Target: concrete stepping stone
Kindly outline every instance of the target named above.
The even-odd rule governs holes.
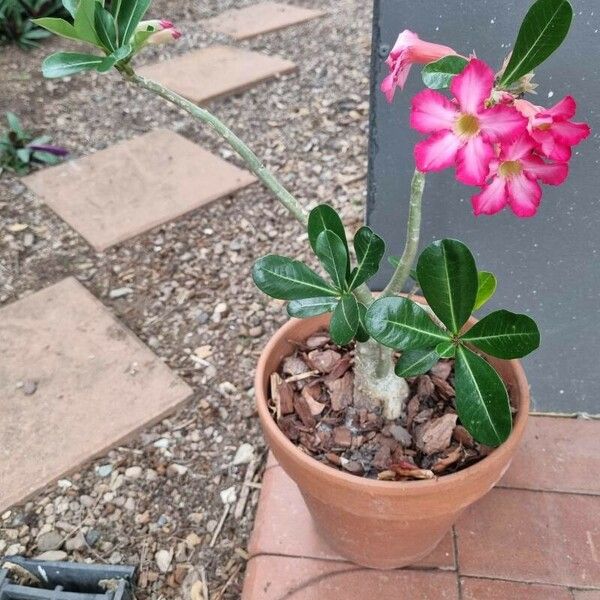
[[[75,279],[69,278],[0,309],[0,513],[15,503],[23,501],[47,485],[134,435],[140,428],[160,420],[192,395],[192,389],[177,376]]]
[[[178,217],[212,201],[231,194],[255,182],[256,178],[251,174],[210,153],[178,134],[165,130],[156,130],[144,135],[125,141],[91,155],[34,173],[22,181],[84,238],[97,251],[103,251],[109,247]]]
[[[326,14],[324,11],[273,2],[261,2],[241,8],[228,10],[204,22],[206,26],[211,31],[225,34],[236,40],[243,40],[305,22],[318,18]]]
[[[364,569],[347,561],[333,551],[318,535],[297,487],[287,476],[271,454],[268,458],[253,532],[248,549],[250,553],[242,600],[264,600],[280,598],[346,600],[371,597],[387,600],[439,599],[490,600],[521,598],[535,600],[600,600],[600,520],[600,481],[596,475],[600,451],[600,422],[535,416],[531,418],[522,447],[499,486],[465,512],[454,529],[454,536],[449,534],[432,553],[418,564],[400,570],[382,571]]]
[[[199,104],[221,97],[239,93],[257,84],[281,75],[292,73],[297,69],[296,64],[284,59],[246,50],[218,45],[184,54],[178,57],[160,62],[138,69],[139,73],[168,87],[190,100]]]

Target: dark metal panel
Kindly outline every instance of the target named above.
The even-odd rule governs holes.
[[[574,149],[570,176],[566,183],[556,189],[545,185],[541,208],[534,219],[517,219],[510,211],[491,217],[473,217],[469,198],[477,190],[455,182],[451,170],[428,176],[425,194],[422,245],[442,237],[454,237],[466,241],[476,254],[480,268],[495,272],[499,278],[499,290],[489,309],[501,307],[533,315],[542,330],[542,349],[524,361],[537,410],[600,413],[600,244],[600,38],[600,7],[597,0],[577,0],[571,34],[563,46],[537,71],[538,97],[529,98],[541,105],[551,105],[568,93],[578,100],[577,120],[586,120],[593,128],[592,136]],[[398,92],[394,104],[389,106],[377,88],[388,70],[383,61],[400,30],[411,29],[427,40],[446,44],[465,54],[473,51],[497,70],[514,41],[519,24],[531,2],[520,0],[493,1],[437,0],[376,0],[374,10],[368,205],[366,218],[370,226],[386,239],[391,254],[399,254],[403,248],[410,178],[414,167],[412,148],[420,136],[408,127],[410,98],[422,87],[419,68],[414,68],[404,92]],[[371,281],[373,289],[380,289],[389,278],[391,267]]]

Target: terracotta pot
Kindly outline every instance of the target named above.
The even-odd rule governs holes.
[[[340,471],[321,463],[299,450],[280,430],[268,410],[268,391],[270,375],[277,370],[282,359],[293,352],[294,347],[289,340],[304,340],[317,331],[328,326],[329,314],[304,320],[292,319],[277,331],[263,351],[258,364],[255,383],[258,411],[264,434],[278,462],[298,486],[320,534],[339,554],[362,566],[381,569],[398,568],[415,563],[432,551],[466,508],[486,494],[501,478],[508,468],[523,434],[529,411],[529,389],[523,369],[518,361],[490,360],[508,386],[518,409],[512,433],[506,442],[481,461],[461,471],[432,480],[400,482],[381,481],[363,478]]]

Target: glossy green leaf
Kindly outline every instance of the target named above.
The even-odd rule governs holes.
[[[420,349],[418,350],[412,350],[402,353],[395,366],[395,372],[398,377],[412,377],[423,374],[430,370],[437,362],[440,358],[435,349]]]
[[[387,258],[388,262],[392,267],[397,268],[397,265],[398,267],[400,261],[400,257],[394,256],[388,256]]]
[[[323,231],[318,235],[315,246],[315,252],[322,265],[331,278],[335,286],[341,291],[346,290],[346,274],[348,269],[349,257],[346,247],[341,239],[331,230],[328,229]]]
[[[88,54],[59,52],[49,56],[42,62],[42,72],[45,77],[50,78],[62,77],[93,69],[103,63],[103,57]]]
[[[316,254],[316,245],[317,239],[320,233],[326,230],[330,230],[334,233],[341,239],[345,246],[346,250],[349,256],[349,249],[345,233],[344,225],[336,211],[330,206],[326,204],[320,204],[310,211],[308,222],[307,231],[309,239],[309,243]],[[350,275],[350,265],[348,262],[347,277]]]
[[[100,42],[95,30],[95,9],[98,2],[95,0],[79,0],[79,3],[75,12],[74,23],[74,29],[79,39],[86,41],[95,45],[100,45]]]
[[[460,421],[477,441],[488,446],[497,446],[506,440],[512,429],[512,419],[507,391],[500,377],[489,363],[475,353],[461,345],[457,349],[454,381],[456,393],[455,403]]]
[[[151,0],[116,0],[112,8],[112,12],[117,23],[118,39],[120,45],[128,43],[134,34],[137,26],[150,6]]]
[[[73,25],[64,19],[59,18],[43,17],[44,18],[32,19],[32,22],[54,34],[65,38],[79,41],[80,39]]]
[[[367,309],[365,305],[359,302],[358,304],[359,322],[355,337],[357,341],[363,343],[367,341],[370,337],[370,336],[366,328],[365,322]]]
[[[366,313],[366,326],[369,333],[374,339],[386,346],[401,350],[407,350],[433,347],[441,341],[446,341],[448,337],[431,319],[425,310],[415,303],[405,298],[399,297],[385,297],[377,300],[371,304]]]
[[[103,73],[109,71],[115,64],[121,60],[125,59],[132,51],[132,46],[128,44],[117,49],[112,53],[104,58],[102,62],[96,69],[98,72]]]
[[[508,86],[521,77],[531,72],[544,61],[561,45],[569,30],[573,13],[571,5],[567,0],[536,0],[527,13],[521,25],[511,57],[500,81],[500,86]]]
[[[339,294],[333,289],[317,274],[307,266],[299,261],[278,255],[267,255],[256,262],[253,267],[252,274],[254,282],[260,290],[272,297],[287,300],[294,300],[327,296],[335,297]]]
[[[10,130],[17,134],[20,139],[26,135],[21,122],[17,115],[10,111],[7,111],[5,114],[6,119]]]
[[[435,242],[426,247],[420,255],[417,266],[417,273],[419,284],[428,303],[435,314],[452,333],[458,333],[471,314],[474,306],[478,287],[478,281],[477,270],[473,256],[467,246],[460,241],[449,239],[444,239]]]
[[[455,356],[456,346],[451,340],[447,340],[447,341],[439,343],[436,347],[436,351],[441,358],[451,358]]]
[[[64,7],[69,13],[73,18],[74,18],[78,3],[78,0],[62,0],[62,3]]]
[[[491,313],[480,320],[468,331],[462,336],[462,340],[476,346],[485,353],[499,358],[510,359],[523,357],[537,348],[540,342],[540,334],[536,323],[528,315],[512,313],[506,310],[499,310]]]
[[[358,303],[353,295],[349,294],[342,297],[335,309],[331,318],[329,330],[332,341],[339,345],[346,345],[352,340],[359,326],[359,314]]]
[[[435,90],[448,88],[453,77],[462,72],[468,63],[467,59],[460,56],[450,55],[428,64],[422,69],[422,78],[425,85],[431,89]]]
[[[94,20],[96,33],[103,47],[110,53],[114,52],[117,48],[116,25],[112,14],[103,8],[101,4],[96,2]]]
[[[317,297],[315,298],[307,298],[290,301],[287,306],[287,312],[291,317],[302,318],[306,318],[316,316],[333,311],[338,303],[338,299],[330,297]]]
[[[484,271],[478,271],[478,287],[474,309],[475,310],[480,309],[483,305],[489,301],[496,291],[497,281],[493,273]]]
[[[354,246],[356,253],[358,264],[356,268],[351,272],[349,287],[350,291],[365,282],[377,272],[382,258],[385,251],[385,242],[368,227],[364,226],[357,231],[354,237]]]

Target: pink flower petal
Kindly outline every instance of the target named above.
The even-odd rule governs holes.
[[[576,103],[573,97],[567,96],[549,109],[542,109],[543,114],[549,115],[556,119],[566,120],[571,118],[575,115],[576,109]]]
[[[411,127],[422,133],[430,133],[442,130],[452,129],[453,123],[457,115],[457,107],[447,98],[441,94],[430,89],[425,89],[414,96],[412,100],[412,107],[410,117],[410,123]]]
[[[490,141],[496,142],[501,141],[509,141],[514,139],[527,129],[528,120],[514,108],[506,105],[499,104],[479,113],[478,118],[480,125],[482,131]]]
[[[508,202],[511,208],[516,215],[523,218],[534,216],[540,203],[542,192],[539,184],[534,180],[530,179],[523,173],[507,180],[506,187],[508,195]]]
[[[494,156],[494,150],[492,144],[486,141],[480,136],[476,136],[469,139],[467,143],[457,151],[457,166],[456,177],[458,181],[468,185],[483,185],[488,177],[490,169],[490,162]]]
[[[396,87],[395,80],[395,76],[392,71],[381,83],[380,89],[384,94],[388,103],[392,103],[394,96]]]
[[[507,144],[503,144],[501,148],[501,155],[504,160],[519,160],[525,156],[529,155],[536,145],[535,140],[526,132],[524,132],[515,140]]]
[[[558,142],[564,144],[572,146],[577,144],[590,135],[590,127],[584,123],[578,123],[566,121],[557,121],[559,122],[554,122],[550,130]]]
[[[539,179],[544,183],[552,185],[558,185],[564,182],[568,175],[568,167],[567,163],[547,163],[537,156],[533,155],[521,160],[522,165],[527,174],[535,178]]]
[[[494,74],[491,68],[481,60],[473,58],[469,63],[465,69],[451,80],[450,89],[459,102],[461,111],[472,114],[476,114],[480,112],[484,109],[484,103],[491,93],[494,80]]]
[[[472,197],[472,201],[473,211],[476,216],[483,214],[492,215],[502,210],[506,205],[508,201],[506,190],[505,180],[500,177],[495,177],[490,184],[483,188],[480,193]]]
[[[568,145],[557,143],[550,130],[544,131],[535,128],[530,134],[537,144],[537,149],[543,156],[559,162],[565,162],[571,159],[571,150]]]
[[[423,172],[433,171],[437,171],[451,166],[455,163],[457,151],[462,144],[461,140],[451,131],[443,131],[434,134],[427,139],[420,142],[415,145],[414,153],[417,169]]]

